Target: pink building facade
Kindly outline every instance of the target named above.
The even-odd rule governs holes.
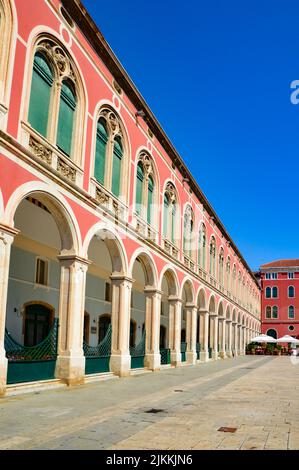
[[[184,360],[190,364],[244,353],[246,342],[260,331],[260,289],[246,262],[157,121],[80,2],[76,0],[0,0],[0,252],[0,393],[4,394],[9,384],[55,378],[70,384],[82,382],[87,374],[105,371],[123,376],[136,366],[156,370],[170,363],[178,367]],[[38,370],[38,360],[49,369],[45,376]],[[47,354],[41,352],[41,344],[48,345]]]
[[[262,301],[261,305],[262,323],[262,332],[277,338],[287,335],[299,337],[299,319],[298,315],[299,309],[299,259],[289,259],[287,260],[279,260],[262,265],[260,269],[261,273]]]

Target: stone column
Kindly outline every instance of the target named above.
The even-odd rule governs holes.
[[[5,349],[4,345],[5,335],[6,311],[7,297],[10,263],[10,258],[11,246],[15,236],[20,232],[12,228],[0,224],[0,396],[4,396],[6,391],[7,369],[8,362],[5,353]]]
[[[146,296],[146,315],[145,324],[146,338],[145,359],[144,363],[146,367],[154,371],[160,369],[161,364],[161,360],[159,344],[160,334],[160,323],[161,301],[161,292],[157,290],[150,287],[146,287],[144,291]]]
[[[59,308],[58,356],[56,366],[55,376],[63,380],[69,385],[83,383],[85,374],[85,358],[83,352],[83,331],[85,298],[86,274],[90,262],[75,255],[60,255],[58,258],[60,262],[61,270]]]
[[[236,356],[238,355],[238,345],[237,347],[238,342],[237,327],[237,323],[238,322],[234,321],[232,323],[232,329],[233,341],[233,345],[232,352],[233,350],[233,355]]]
[[[130,322],[130,316],[131,296],[133,280],[125,276],[112,274],[111,278],[112,292],[112,339],[110,365],[110,371],[121,377],[129,376],[131,367],[131,358],[129,348]]]
[[[246,329],[245,325],[242,325],[242,354],[245,355],[246,347]]]
[[[228,357],[232,357],[232,321],[231,319],[227,319],[226,322],[226,328],[228,331],[228,340],[227,349],[226,353]]]
[[[225,318],[223,317],[219,317],[218,319],[219,325],[220,339],[219,337],[220,347],[219,355],[222,359],[226,358],[226,346],[225,348],[226,339]]]
[[[197,355],[196,352],[196,337],[197,315],[197,306],[192,304],[187,303],[185,309],[186,307],[186,338],[187,344],[186,355],[186,359],[187,363],[192,364],[196,364]]]
[[[182,303],[181,299],[169,295],[169,347],[171,350],[171,364],[177,367],[181,365],[181,323],[182,307]]]
[[[201,343],[200,360],[206,363],[209,359],[208,346],[208,339],[209,317],[209,312],[201,309],[199,310],[200,318],[200,345]]]
[[[210,342],[212,349],[212,358],[215,360],[219,359],[218,358],[218,317],[216,313],[210,313],[212,312],[209,313],[211,321],[210,328]]]
[[[242,325],[239,324],[238,327],[238,333],[239,337],[238,344],[238,352],[240,356],[242,353]]]

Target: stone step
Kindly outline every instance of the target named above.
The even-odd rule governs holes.
[[[65,388],[68,386],[62,382],[58,379],[50,379],[52,380],[41,381],[29,382],[17,384],[11,384],[7,385],[5,397],[28,393],[33,393],[41,391],[61,388]]]
[[[108,373],[101,373],[91,374],[85,375],[84,382],[87,383],[102,381],[110,380],[115,379],[119,379],[119,376],[116,375],[111,372],[106,372]]]

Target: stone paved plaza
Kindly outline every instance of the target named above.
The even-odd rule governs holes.
[[[298,398],[299,380],[299,365],[293,365],[289,357],[265,357],[243,356],[237,358],[178,368],[168,368],[156,373],[146,373],[123,379],[95,382],[69,389],[65,388],[6,397],[0,400],[0,449],[172,449],[299,449],[299,403]],[[237,428],[235,432],[220,432],[219,427]],[[152,414],[150,409],[161,410]]]

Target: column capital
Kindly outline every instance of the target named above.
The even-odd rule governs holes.
[[[210,317],[214,317],[212,318],[218,317],[218,316],[216,312],[208,312]]]
[[[122,282],[126,281],[128,283],[133,284],[135,280],[125,275],[123,275],[116,273],[112,273],[110,277],[111,281],[115,281]]]
[[[71,264],[76,262],[80,264],[88,266],[88,265],[92,264],[92,261],[89,260],[81,257],[75,254],[60,254],[62,255],[58,255],[57,258],[61,264]]]
[[[191,302],[189,303],[187,303],[185,304],[185,308],[192,309],[198,309],[198,306],[195,304]]]
[[[226,320],[225,317],[218,317],[218,321],[220,322],[224,322]]]
[[[154,295],[157,294],[162,295],[162,291],[154,287],[150,286],[145,286],[144,291],[146,294],[150,294]]]
[[[209,312],[205,309],[200,308],[199,310],[199,314],[203,316],[205,315],[209,315]]]
[[[175,303],[175,302],[183,304],[182,303],[182,299],[174,295],[170,295],[168,299],[169,302]]]
[[[230,319],[226,319],[227,324],[228,323],[232,323],[232,320]]]
[[[0,223],[0,240],[5,244],[13,243],[14,237],[20,233],[20,230],[17,229],[13,227],[3,224]]]

